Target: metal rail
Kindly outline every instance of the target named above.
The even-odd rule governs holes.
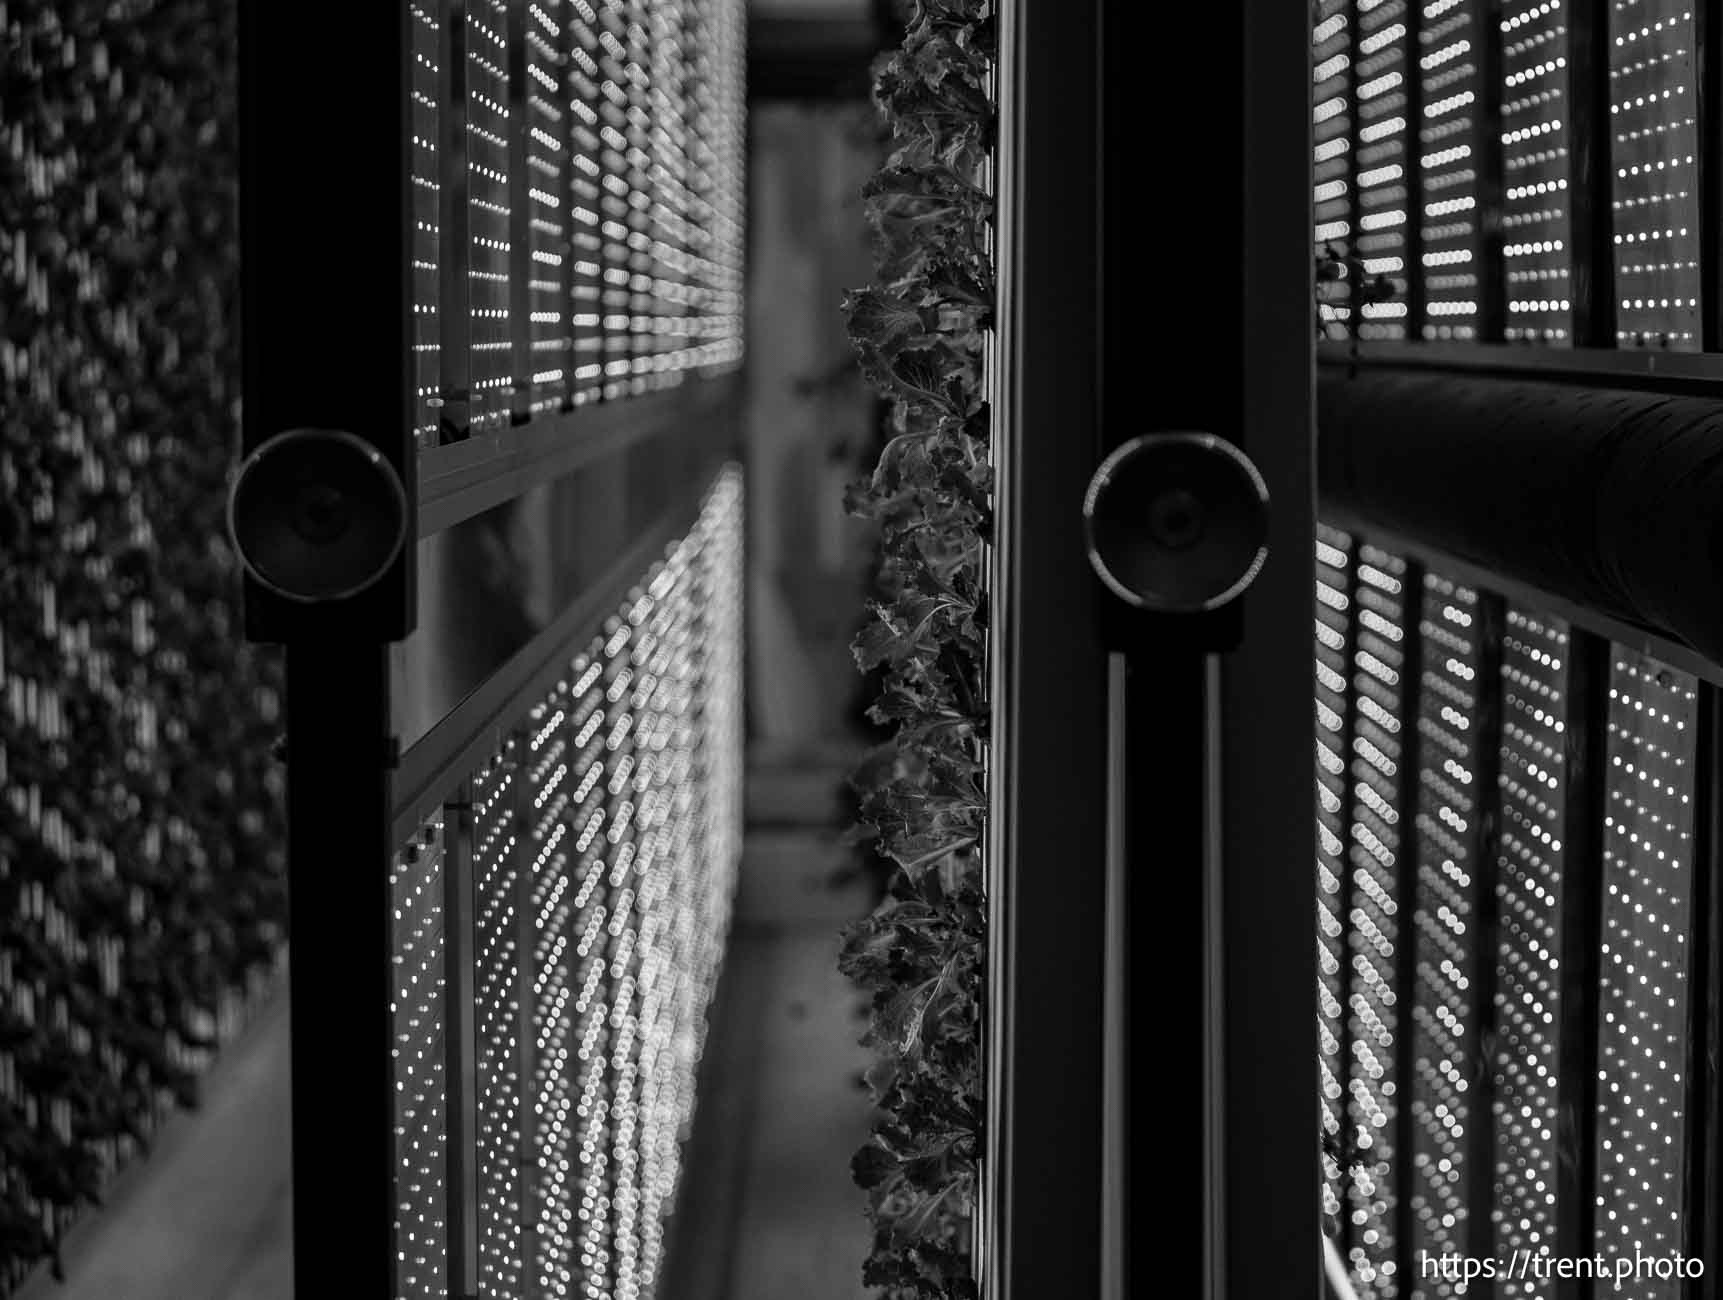
[[[401,756],[390,783],[394,841],[404,843],[442,801],[446,793],[499,747],[502,737],[517,725],[522,714],[566,671],[572,648],[591,635],[668,545],[684,533],[698,512],[698,500],[684,500],[638,533],[624,552],[550,623]]]
[[[1723,354],[1617,350],[1600,347],[1560,348],[1520,344],[1325,340],[1317,343],[1317,361],[1324,372],[1391,368],[1431,372],[1525,378],[1565,384],[1723,397]]]
[[[447,444],[421,449],[418,456],[419,507],[418,534],[421,538],[443,531],[546,483],[666,433],[690,429],[722,419],[735,406],[741,383],[734,377],[693,381],[672,389],[615,402],[581,406]]]

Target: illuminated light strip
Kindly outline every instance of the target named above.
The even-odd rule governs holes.
[[[1363,943],[1339,969],[1328,995],[1344,1004],[1344,1020],[1330,1029],[1345,1044],[1335,1064],[1345,1072],[1344,1091],[1352,1106],[1338,1109],[1340,1145],[1368,1158],[1351,1176],[1354,1185],[1343,1201],[1355,1207],[1353,1237],[1347,1261],[1353,1278],[1374,1297],[1397,1297],[1415,1281],[1396,1276],[1395,1206],[1391,1170],[1407,1154],[1394,1149],[1394,1121],[1403,1082],[1394,1076],[1395,1042],[1407,1029],[1397,1009],[1392,981],[1395,946],[1406,938],[1399,919],[1403,901],[1396,891],[1408,828],[1400,826],[1397,811],[1404,722],[1398,715],[1404,634],[1409,615],[1404,561],[1367,544],[1357,551],[1355,645],[1350,664],[1336,662],[1335,669],[1356,680],[1352,755],[1335,792],[1341,799],[1327,823],[1335,840],[1335,866],[1357,892],[1346,919]],[[1334,1169],[1335,1182],[1346,1177],[1345,1171]],[[1343,629],[1346,616],[1334,616]]]
[[[1470,106],[1475,102],[1476,97],[1474,92],[1468,90],[1426,104],[1423,111],[1425,117],[1434,119]]]
[[[1558,15],[1562,7],[1560,0],[1544,0],[1544,3],[1531,3],[1520,13],[1502,21],[1501,30],[1505,33],[1511,32],[1521,26],[1539,22],[1545,18]]]
[[[1492,1104],[1496,1185],[1491,1215],[1498,1224],[1496,1242],[1502,1250],[1548,1253],[1555,1249],[1559,1120],[1557,1026],[1561,995],[1557,933],[1561,914],[1564,865],[1561,832],[1567,817],[1566,732],[1570,676],[1568,669],[1569,634],[1564,624],[1538,612],[1509,607],[1502,642],[1501,842],[1496,885],[1504,913],[1516,917],[1515,925],[1501,927],[1497,962],[1500,991],[1497,1060],[1484,1063],[1498,1072]],[[1504,1294],[1544,1300],[1547,1292],[1526,1284]]]
[[[1566,252],[1571,221],[1566,194],[1570,172],[1570,128],[1563,115],[1569,92],[1565,58],[1550,55],[1566,41],[1566,18],[1560,8],[1535,0],[1508,0],[1502,28],[1502,83],[1508,91],[1535,81],[1541,90],[1525,99],[1506,98],[1501,112],[1521,123],[1501,133],[1502,165],[1508,181],[1502,225],[1510,233],[1506,251],[1506,335],[1509,339],[1556,345],[1573,341],[1570,283],[1571,269]]]
[[[1597,1099],[1595,1118],[1596,1184],[1584,1191],[1597,1199],[1596,1251],[1605,1259],[1673,1257],[1682,1247],[1685,1210],[1679,1189],[1694,1171],[1687,1167],[1689,1120],[1687,1113],[1690,997],[1696,973],[1689,938],[1694,928],[1696,737],[1698,726],[1698,683],[1692,676],[1616,644],[1611,646],[1604,770],[1609,814],[1603,825],[1602,940],[1598,985],[1599,1021]]]
[[[391,906],[391,1015],[393,1034],[390,1068],[394,1108],[395,1167],[392,1232],[398,1300],[443,1300],[448,1246],[444,1181],[447,1110],[442,1028],[446,1012],[442,918],[444,831],[441,816],[429,820],[413,843],[395,855],[388,878]]]
[[[1374,54],[1394,42],[1404,39],[1407,33],[1404,24],[1396,22],[1374,33],[1360,42],[1360,51],[1367,55]]]
[[[1359,140],[1364,143],[1372,143],[1383,138],[1406,130],[1407,122],[1403,116],[1396,115],[1364,126],[1359,132]]]
[[[523,1117],[519,1043],[521,962],[518,914],[518,811],[523,762],[530,765],[548,733],[541,716],[529,720],[529,736],[541,744],[521,754],[521,741],[509,741],[475,777],[473,793],[473,853],[475,1038],[478,1087],[477,1177],[479,1200],[479,1275],[483,1291],[507,1295],[524,1281],[523,1216],[518,1169]]]
[[[1481,816],[1481,765],[1494,758],[1479,751],[1481,641],[1477,634],[1478,593],[1431,572],[1418,595],[1419,626],[1426,649],[1415,723],[1424,747],[1419,753],[1410,859],[1404,876],[1406,928],[1401,938],[1414,952],[1419,986],[1408,1016],[1417,1068],[1403,1084],[1411,1121],[1412,1147],[1400,1154],[1411,1170],[1413,1238],[1407,1245],[1415,1252],[1452,1253],[1472,1244],[1461,1225],[1485,1217],[1469,1205],[1470,1146],[1462,1139],[1473,1122],[1471,1081],[1482,1048],[1467,992],[1477,977],[1479,964],[1494,957],[1478,949],[1472,922],[1477,910],[1480,874],[1466,830]]]
[[[1612,156],[1616,169],[1612,191],[1616,233],[1617,346],[1697,350],[1699,341],[1697,57],[1693,6],[1686,0],[1612,0],[1609,62]],[[1624,244],[1640,245],[1628,257]]]
[[[510,322],[513,311],[530,309],[528,304],[512,302],[510,274],[511,230],[509,138],[516,125],[511,120],[507,70],[511,54],[506,0],[474,0],[466,7],[466,141],[469,238],[467,284],[469,300],[469,383],[471,391],[471,427],[474,432],[498,429],[509,423],[515,380]]]
[[[1466,339],[1475,337],[1479,289],[1477,269],[1482,260],[1482,231],[1476,218],[1478,177],[1475,163],[1484,136],[1477,114],[1483,87],[1478,51],[1483,22],[1479,0],[1432,0],[1422,5],[1424,52],[1419,62],[1423,103],[1417,141],[1421,165],[1418,209],[1423,268],[1449,267],[1444,274],[1423,279],[1423,314],[1414,328],[1424,339]]]
[[[415,437],[421,446],[434,445],[439,439],[438,407],[442,399],[442,360],[440,347],[441,171],[439,158],[441,58],[441,24],[434,6],[421,0],[410,4],[412,64],[410,75],[411,151],[410,173],[412,214],[411,261],[413,332],[412,350],[415,393]]]
[[[1376,98],[1405,84],[1405,78],[1400,72],[1395,71],[1373,79],[1358,88],[1357,94],[1360,101]]]
[[[526,100],[527,166],[532,175],[528,191],[529,259],[549,272],[529,281],[527,310],[531,327],[529,347],[534,367],[530,377],[530,409],[536,412],[558,410],[570,395],[566,382],[571,372],[562,362],[572,352],[571,314],[560,274],[565,254],[575,239],[561,196],[572,181],[563,137],[569,133],[571,109],[565,84],[569,57],[564,48],[565,0],[532,0],[526,32],[526,69],[530,82]]]
[[[1369,266],[1403,268],[1407,249],[1410,194],[1406,184],[1409,147],[1405,87],[1411,75],[1411,51],[1403,4],[1359,7],[1359,50],[1365,57],[1356,71],[1358,106],[1357,187],[1360,212],[1350,252]],[[1355,326],[1360,338],[1404,338],[1406,314],[1403,297],[1398,302],[1366,304],[1359,309]],[[1392,279],[1396,297],[1404,293],[1404,281]]]

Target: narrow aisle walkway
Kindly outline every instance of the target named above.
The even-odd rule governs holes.
[[[857,1042],[863,1026],[857,1015],[858,996],[837,971],[838,927],[859,909],[842,895],[796,897],[792,882],[829,869],[833,851],[805,833],[750,845],[750,869],[783,882],[797,907],[774,920],[757,917],[761,899],[753,898],[737,935],[732,960],[751,969],[746,982],[762,989],[760,1034],[730,1290],[724,1300],[845,1300],[866,1295],[859,1278],[867,1244],[864,1198],[849,1176],[850,1158],[866,1137],[870,1121],[868,1100],[856,1081],[868,1062]]]
[[[808,824],[842,820],[835,798],[848,757],[804,765],[756,764],[750,775],[750,825],[730,942],[691,1157],[692,1179],[684,1194],[679,1256],[660,1300],[859,1300],[868,1294],[859,1280],[869,1238],[864,1195],[849,1178],[850,1159],[870,1129],[871,1107],[858,1079],[870,1059],[857,1042],[863,1030],[860,994],[836,971],[840,929],[869,906],[861,884],[834,889],[832,879],[849,859],[835,832]]]

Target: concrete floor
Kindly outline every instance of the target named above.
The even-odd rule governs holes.
[[[851,1157],[866,1138],[869,1118],[853,1079],[867,1064],[853,1052],[856,1023],[849,1013],[853,998],[833,969],[837,944],[821,933],[806,933],[746,939],[773,982],[764,1010],[767,1025],[746,1171],[741,1190],[743,1208],[728,1300],[862,1300],[861,1265],[867,1246],[862,1196],[847,1176]],[[853,1070],[836,1071],[835,1062],[854,1059]]]
[[[832,890],[829,880],[844,856],[828,833],[781,827],[750,833],[717,1026],[708,1046],[712,1060],[675,1234],[681,1258],[666,1279],[660,1300],[861,1300],[860,1265],[868,1243],[861,1196],[848,1177],[849,1157],[866,1136],[870,1111],[856,1078],[865,1065],[857,996],[835,971],[838,928],[866,905],[856,889]],[[87,1217],[68,1241],[66,1285],[38,1275],[18,1300],[290,1300],[292,1287],[287,999],[278,997],[216,1066],[202,1111],[176,1118],[163,1132],[150,1159],[122,1176],[105,1210]]]
[[[837,972],[838,926],[856,910],[855,897],[820,888],[837,859],[834,849],[803,832],[784,832],[752,841],[750,886],[743,894],[731,961],[759,990],[760,1031],[749,1126],[729,1291],[715,1300],[863,1300],[860,1270],[868,1246],[862,1194],[849,1179],[850,1158],[867,1137],[870,1107],[856,1080],[869,1061],[856,1042],[863,1027],[857,1015],[858,995]]]
[[[286,995],[278,995],[220,1059],[206,1082],[202,1109],[177,1116],[165,1126],[148,1158],[122,1173],[102,1210],[87,1214],[72,1231],[65,1252],[67,1283],[62,1287],[40,1273],[22,1289],[20,1300],[292,1300],[288,1011]]]

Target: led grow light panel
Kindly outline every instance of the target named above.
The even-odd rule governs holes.
[[[1402,703],[1408,621],[1416,618],[1419,593],[1406,591],[1407,566],[1402,559],[1370,544],[1360,546],[1354,590],[1353,717],[1347,861],[1351,899],[1349,914],[1348,1049],[1351,1143],[1362,1162],[1351,1176],[1346,1198],[1350,1266],[1357,1281],[1385,1300],[1402,1293],[1396,1264],[1394,1164],[1405,1155],[1395,1149],[1395,1118],[1403,1099],[1396,1063],[1398,1035],[1408,1030],[1396,989],[1396,952],[1407,937],[1400,921],[1405,909],[1401,881],[1408,837],[1398,810],[1405,765],[1406,723]]]
[[[504,0],[470,0],[465,9],[466,172],[468,236],[467,271],[471,429],[475,434],[508,426],[514,391],[511,314],[525,305],[512,302],[510,274],[511,232],[510,133],[519,126],[512,120],[508,69],[511,57],[508,6]]]
[[[571,5],[564,0],[532,0],[523,11],[525,115],[519,128],[526,132],[529,347],[529,408],[535,412],[558,410],[571,392],[573,372],[570,275],[574,234],[570,220],[573,179],[570,173],[571,99],[568,77]]]
[[[1612,646],[1606,766],[1607,800],[1604,834],[1603,946],[1600,959],[1599,1093],[1597,1117],[1597,1250],[1606,1256],[1670,1258],[1682,1249],[1684,1154],[1689,1043],[1687,1031],[1692,917],[1694,751],[1698,692],[1695,679],[1623,647]],[[1675,1300],[1683,1283],[1635,1279],[1635,1292],[1647,1300]]]
[[[1316,0],[1312,36],[1313,72],[1313,205],[1315,254],[1320,261],[1331,251],[1342,256],[1350,249],[1352,233],[1352,127],[1351,58],[1352,0]],[[1351,312],[1341,285],[1331,287],[1319,301],[1319,320],[1326,336],[1341,337],[1349,331]]]
[[[1362,303],[1357,328],[1362,339],[1404,338],[1407,331],[1406,277],[1411,203],[1409,153],[1411,145],[1410,106],[1411,65],[1410,8],[1405,0],[1357,0],[1355,21],[1357,25],[1353,82],[1358,126],[1353,179],[1357,191],[1358,227],[1351,244],[1366,277],[1384,276],[1397,290],[1386,301]]]
[[[391,1064],[394,1110],[393,1242],[395,1251],[396,1295],[400,1300],[440,1300],[447,1295],[448,1243],[445,1147],[448,1120],[445,1057],[446,988],[443,925],[444,826],[440,816],[429,821],[415,840],[397,854],[390,868],[391,930],[391,1019],[393,1038]]]
[[[1699,203],[1696,33],[1693,0],[1611,0],[1609,16],[1609,97],[1610,163],[1615,173],[1612,194],[1618,345],[1691,351],[1699,348]]]
[[[473,780],[472,904],[474,917],[474,962],[475,1030],[479,1276],[483,1294],[502,1297],[518,1294],[525,1274],[524,1245],[525,1206],[521,1166],[527,1119],[522,1096],[522,936],[520,876],[521,778],[519,737],[509,737]]]
[[[1419,36],[1420,102],[1418,132],[1421,195],[1419,201],[1424,308],[1419,334],[1430,340],[1469,340],[1478,338],[1484,254],[1480,189],[1482,133],[1496,126],[1485,120],[1484,43],[1492,37],[1480,0],[1423,0]]]
[[[1549,1255],[1557,1252],[1560,1081],[1561,925],[1570,780],[1567,755],[1574,717],[1570,632],[1565,622],[1533,609],[1509,607],[1502,642],[1502,731],[1498,780],[1500,840],[1496,866],[1498,908],[1494,1005],[1498,1038],[1492,1111],[1495,1179],[1492,1215],[1497,1255]],[[1506,1278],[1498,1280],[1499,1295],[1547,1300],[1554,1295],[1554,1279]]]
[[[529,719],[525,794],[530,981],[533,1250],[531,1281],[538,1294],[559,1297],[647,1297],[654,1293],[663,1252],[663,1224],[678,1186],[681,1146],[691,1121],[705,1013],[723,948],[740,839],[741,707],[740,476],[729,470],[713,486],[697,525],[643,578]]]
[[[1322,1095],[1321,1120],[1325,1145],[1337,1151],[1351,1142],[1346,1081],[1349,1071],[1343,1046],[1349,1035],[1346,1012],[1348,956],[1346,949],[1347,875],[1346,837],[1348,833],[1347,780],[1351,703],[1349,658],[1351,595],[1355,542],[1343,532],[1319,524],[1316,550],[1315,694],[1316,714],[1317,877],[1319,1081]],[[1338,1159],[1325,1155],[1322,1194],[1323,1212],[1337,1225],[1341,1215],[1344,1176]]]
[[[1572,343],[1571,131],[1572,103],[1568,58],[1568,9],[1544,0],[1504,0],[1500,17],[1502,77],[1500,134],[1503,174],[1503,253],[1506,281],[1506,337],[1510,340],[1563,345]]]
[[[1480,749],[1485,711],[1501,683],[1487,674],[1483,651],[1484,613],[1477,592],[1434,572],[1424,578],[1419,629],[1422,665],[1417,693],[1417,753],[1412,924],[1414,979],[1412,1005],[1404,1010],[1411,1020],[1413,1076],[1405,1082],[1413,1132],[1410,1203],[1415,1234],[1411,1247],[1415,1258],[1475,1254],[1488,1234],[1477,1227],[1467,1181],[1473,1172],[1469,1135],[1476,1120],[1473,1088],[1480,1074],[1479,965],[1493,956],[1479,951],[1480,890],[1487,866],[1477,858],[1484,804],[1493,792],[1485,788],[1488,757]],[[1433,1297],[1465,1294],[1457,1282],[1419,1278],[1416,1293]]]
[[[415,436],[421,446],[433,445],[438,441],[442,378],[440,346],[441,194],[440,154],[442,62],[442,0],[414,0],[408,5],[411,18],[411,132],[410,174],[412,218],[411,263]]]

